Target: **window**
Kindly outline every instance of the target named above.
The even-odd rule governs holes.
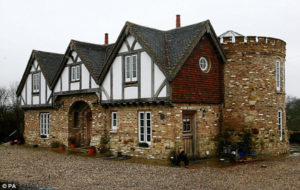
[[[183,119],[183,132],[190,132],[191,130],[191,120],[189,119]]]
[[[71,81],[79,81],[80,79],[80,65],[76,65],[78,66],[72,66],[71,69]]]
[[[152,127],[151,122],[152,124],[151,116],[151,112],[139,112],[139,142],[144,142],[150,144],[151,144]]]
[[[32,81],[33,89],[33,93],[38,93],[40,89],[40,73],[34,73],[36,74],[32,74]]]
[[[201,57],[199,61],[199,65],[201,70],[204,72],[208,72],[210,68],[209,67],[209,63],[207,59],[203,57]]]
[[[111,130],[113,131],[117,131],[117,112],[112,112],[111,115]]]
[[[276,90],[279,91],[280,91],[281,87],[281,83],[280,78],[281,78],[280,71],[280,60],[276,60]]]
[[[40,134],[42,138],[48,138],[49,136],[49,125],[50,127],[49,119],[49,115],[50,117],[49,113],[40,113]]]
[[[125,82],[130,82],[137,81],[137,56],[135,55],[131,55],[133,56],[126,56],[125,59]]]
[[[280,139],[281,142],[283,138],[282,120],[282,111],[281,108],[278,112],[278,128]]]

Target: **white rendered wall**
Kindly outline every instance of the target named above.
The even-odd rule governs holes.
[[[162,83],[165,79],[165,77],[161,70],[159,68],[155,63],[154,66],[154,77],[155,75],[154,79],[155,77],[154,84],[154,92],[157,92],[158,89]]]
[[[69,84],[68,86],[69,80],[69,71],[68,67],[65,67],[61,75],[62,85],[62,91],[68,91],[69,89]],[[58,85],[60,85],[59,83]]]
[[[113,99],[117,100],[118,99],[122,99],[122,62],[122,58],[121,56],[117,56],[114,61],[112,66],[113,72]]]
[[[80,88],[80,82],[72,82],[70,85],[70,90],[72,91],[81,89]]]
[[[32,90],[31,89],[32,83],[31,78],[32,76],[33,75],[29,74],[26,82],[27,86],[27,104],[31,104]]]
[[[138,97],[138,88],[136,87],[128,87],[124,89],[124,99],[137,99]]]
[[[61,82],[61,78],[59,78],[59,81],[58,79],[54,89],[54,92],[60,92]]]
[[[29,73],[26,80],[23,88],[21,94],[21,105],[34,105],[47,104],[47,101],[51,94],[51,90],[50,90],[43,73],[41,71],[37,61],[35,59],[30,70],[32,72],[39,72],[40,74],[40,86],[39,93],[33,95],[32,92],[32,73]],[[46,91],[47,88],[47,93]],[[27,99],[26,97],[27,95]]]
[[[141,55],[141,98],[150,98],[151,96],[151,80],[152,82],[151,75],[151,59],[149,55],[145,52],[142,52]]]
[[[40,90],[41,104],[45,104],[46,103],[45,98],[46,100],[46,81],[42,73],[41,74],[41,79],[40,83],[41,82],[40,86]]]
[[[86,67],[84,67],[86,66],[82,64],[81,68],[82,70],[82,74],[81,72],[82,76],[82,89],[89,89],[89,82],[90,74]]]
[[[134,47],[134,50],[142,49],[141,45],[137,42],[136,43]]]
[[[110,76],[110,71],[109,71],[106,76],[103,83],[102,88],[106,91],[108,96],[109,96],[108,98],[110,98]]]
[[[90,73],[87,68],[83,62],[80,63],[81,69],[81,80],[77,82],[74,82],[70,81],[70,68],[74,62],[73,62],[71,58],[70,57],[67,61],[67,63],[61,74],[60,78],[57,82],[54,88],[54,92],[65,92],[69,91],[80,90],[85,90],[90,89],[90,77],[91,79],[91,88],[95,89],[100,87],[98,85],[90,74]],[[72,55],[74,58],[75,59],[77,55],[76,52],[72,52]],[[78,55],[77,62],[81,61]],[[61,83],[62,85],[62,91],[61,90]],[[81,84],[81,89],[80,87]]]
[[[141,94],[140,98],[153,98],[152,95],[158,95],[158,97],[167,97],[167,89],[165,85],[162,89],[160,93],[158,91],[161,85],[162,85],[166,78],[163,73],[155,63],[153,63],[153,69],[152,66],[152,60],[150,56],[145,52],[141,52],[140,55],[140,71],[140,90]],[[110,94],[110,90],[111,86],[110,83],[112,82],[112,99],[114,100],[118,100],[122,99],[122,93],[123,83],[122,74],[126,71],[122,71],[122,56],[118,55],[114,60],[111,66],[113,74],[112,75],[112,81],[110,81],[111,79],[110,73],[111,69],[108,71],[102,84],[102,88],[105,90],[109,97],[107,97],[103,91],[101,92],[102,100],[109,100],[111,95]],[[127,41],[130,48],[142,50],[141,46],[137,41],[133,48],[133,45],[135,40],[133,36],[129,35],[125,40],[120,48],[119,53],[124,53],[129,52],[125,41]],[[137,99],[138,97],[138,86],[127,86],[127,88],[125,83],[124,90],[124,100]],[[152,90],[152,81],[154,81],[153,86],[153,93]],[[154,77],[152,80],[152,76]]]

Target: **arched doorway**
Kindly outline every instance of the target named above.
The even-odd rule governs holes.
[[[69,111],[69,134],[70,138],[72,136],[76,137],[76,142],[77,146],[79,146],[84,147],[89,146],[91,137],[90,138],[90,134],[92,123],[92,112],[89,105],[85,102],[83,101],[79,101],[74,103],[71,107]]]

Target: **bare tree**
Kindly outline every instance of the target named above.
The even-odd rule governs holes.
[[[8,93],[9,103],[12,106],[18,106],[19,104],[18,98],[16,94],[17,89],[18,85],[18,82],[14,82],[10,83],[10,86],[7,93]]]
[[[8,93],[6,88],[2,87],[0,87],[0,106],[1,108],[6,106],[8,102],[9,97],[8,99]]]

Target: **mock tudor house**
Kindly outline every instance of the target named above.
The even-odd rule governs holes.
[[[98,146],[103,135],[109,135],[109,148],[114,153],[121,152],[126,155],[165,159],[173,148],[183,149],[190,156],[204,157],[214,155],[217,149],[216,137],[224,121],[236,118],[252,129],[255,152],[270,154],[284,153],[288,151],[288,142],[285,115],[285,87],[284,82],[285,42],[274,38],[245,36],[229,30],[218,38],[210,22],[206,21],[187,26],[181,27],[179,14],[176,16],[176,29],[164,31],[126,22],[114,44],[108,44],[108,34],[105,34],[105,43],[101,45],[71,40],[64,55],[33,50],[17,91],[21,104],[25,111],[25,128],[24,135],[27,143],[48,146],[54,141],[58,141],[68,146],[68,137],[76,136],[81,147]]]

